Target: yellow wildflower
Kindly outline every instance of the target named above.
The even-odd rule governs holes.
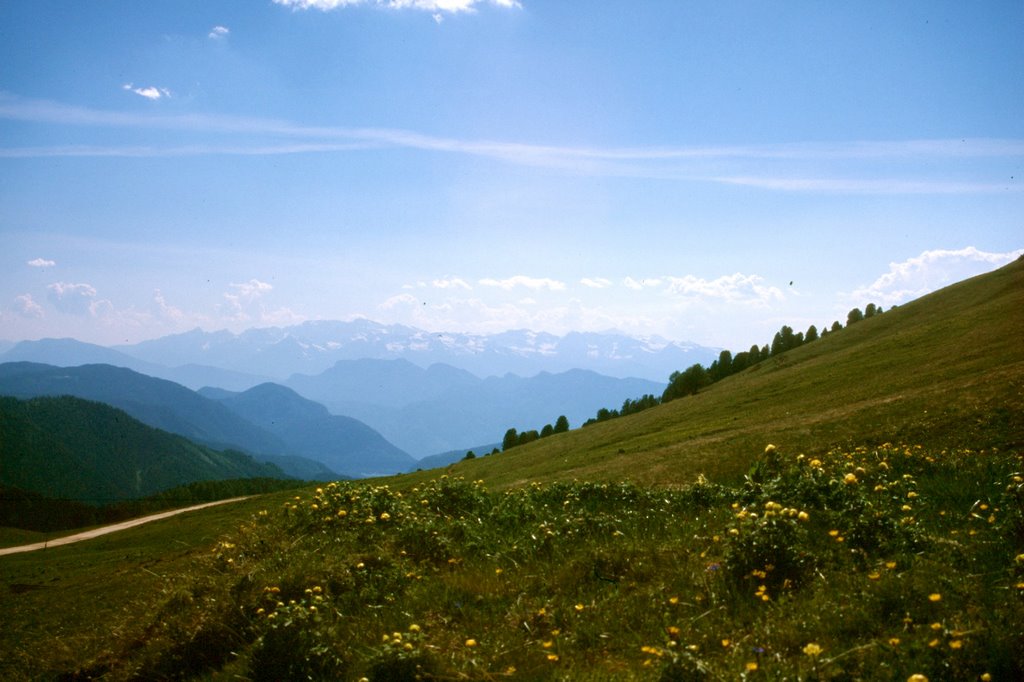
[[[943,596],[939,593],[933,593],[928,596],[929,601],[933,602],[937,602],[941,601],[942,597]]]
[[[470,648],[475,647],[477,646],[477,642],[474,638],[470,638],[465,641],[465,646]]]
[[[811,657],[816,657],[822,653],[822,647],[816,643],[811,642],[807,644],[803,649],[803,652],[807,655]]]

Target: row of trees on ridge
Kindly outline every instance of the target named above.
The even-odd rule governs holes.
[[[774,336],[771,343],[763,346],[753,345],[747,350],[734,354],[728,350],[721,351],[718,358],[707,367],[697,363],[681,371],[673,372],[669,378],[669,384],[661,396],[645,395],[637,399],[627,399],[619,410],[601,408],[593,418],[585,422],[584,426],[635,413],[683,397],[695,394],[700,390],[720,380],[744,370],[764,360],[778,355],[843,329],[843,325],[837,320],[830,327],[820,332],[814,324],[804,332],[796,332],[785,324]],[[863,312],[858,308],[851,309],[847,316],[847,326],[882,313],[882,308],[872,303],[867,305]]]

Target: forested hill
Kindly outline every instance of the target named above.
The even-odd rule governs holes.
[[[277,466],[257,462],[247,455],[232,451],[219,451],[193,443],[187,439],[145,425],[120,410],[104,404],[67,396],[34,398],[28,401],[0,396],[0,484],[55,497],[98,503],[144,497],[172,487],[197,481],[259,477],[286,478]]]

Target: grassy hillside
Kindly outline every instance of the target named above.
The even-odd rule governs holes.
[[[719,383],[694,397],[450,467],[451,474],[424,472],[378,481],[345,482],[263,497],[104,541],[1,558],[0,676],[11,678],[135,679],[608,680],[1005,680],[1024,678],[1024,488],[1021,321],[1024,263],[1015,264],[852,326]]]
[[[657,485],[691,482],[700,472],[715,480],[731,480],[748,469],[752,455],[770,441],[790,452],[823,452],[832,447],[902,441],[936,446],[1009,447],[1024,445],[1024,300],[1024,261],[1019,260],[1001,269],[954,285],[775,357],[693,395],[632,416],[594,425],[493,456],[459,464],[455,470],[496,487],[521,485],[534,480],[624,480]]]
[[[247,455],[230,451],[216,451],[143,424],[122,411],[104,404],[63,395],[55,398],[45,397],[25,401],[0,396],[0,484],[55,497],[92,502],[109,502],[147,496],[172,487],[201,480],[259,477],[284,478],[278,467],[257,462]]]

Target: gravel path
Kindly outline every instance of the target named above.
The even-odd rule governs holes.
[[[236,497],[163,512],[122,522],[43,542],[5,548],[0,548],[0,556],[5,555],[26,552],[75,543],[148,523],[154,521],[174,516],[178,514],[242,500],[248,497]]]

